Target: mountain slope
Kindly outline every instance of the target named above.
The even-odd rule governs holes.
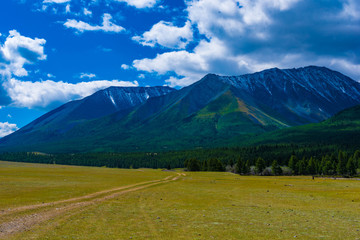
[[[118,115],[122,114],[125,115],[133,108],[141,104],[150,98],[163,95],[176,90],[168,87],[111,87],[100,91],[99,91],[83,99],[69,102],[51,111],[30,123],[14,133],[1,139],[0,144],[13,145],[26,145],[39,142],[45,142],[53,140],[62,136],[76,126],[93,119],[97,119],[108,115],[117,112]]]
[[[247,145],[274,144],[279,144],[283,143],[292,144],[290,143],[299,144],[313,144],[336,145],[349,147],[354,146],[358,147],[360,143],[360,105],[341,111],[329,119],[320,123],[316,123],[293,127],[272,132],[267,133],[253,138],[246,142]]]
[[[271,108],[291,121],[291,125],[296,125],[311,122],[317,122],[328,118],[344,108],[350,107],[359,102],[360,90],[359,83],[345,76],[338,72],[322,67],[317,67],[312,66],[304,68],[280,70],[276,68],[264,71],[258,73],[245,75],[237,77],[220,77],[223,81],[228,82],[240,90],[243,95],[247,94],[261,103]]]
[[[70,128],[62,125],[47,134],[46,138],[42,138],[35,132],[26,135],[27,142],[21,148],[27,151],[64,152],[109,151],[147,151],[172,150],[245,144],[251,135],[257,135],[274,130],[323,121],[343,109],[360,104],[360,84],[342,74],[326,68],[310,66],[305,68],[281,70],[276,68],[267,70],[257,73],[231,77],[220,76],[209,74],[199,81],[178,91],[171,91],[167,94],[150,98],[139,105],[119,110],[108,115],[99,114],[97,118],[89,119]],[[0,141],[0,149],[9,149],[24,136],[21,130]],[[87,108],[82,107],[84,116],[87,112]],[[14,139],[13,143],[8,139]]]

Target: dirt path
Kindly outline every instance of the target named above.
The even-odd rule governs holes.
[[[138,183],[108,190],[101,191],[83,196],[64,200],[41,204],[31,205],[19,207],[0,213],[0,216],[10,216],[17,213],[30,210],[39,210],[38,212],[25,215],[20,217],[14,216],[14,219],[0,224],[0,239],[5,239],[14,234],[29,230],[31,228],[43,222],[47,221],[71,211],[75,210],[82,211],[85,207],[96,204],[103,201],[115,198],[121,195],[164,183],[174,181],[185,175],[178,172],[176,176],[169,176],[163,179]],[[52,207],[49,209],[45,208],[47,207]]]
[[[82,196],[68,199],[51,202],[39,204],[30,205],[18,207],[0,211],[0,217],[15,213],[20,212],[37,209],[46,207],[51,206],[53,206],[64,203],[68,203],[73,202],[95,198],[102,195],[107,194],[134,187],[146,184],[159,182],[167,180],[174,176],[169,176],[163,179],[162,179],[144,182],[139,183],[130,185],[128,185],[116,188],[97,192]]]

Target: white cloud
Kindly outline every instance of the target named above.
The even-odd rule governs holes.
[[[48,73],[47,76],[49,78],[57,78],[52,74]]]
[[[92,14],[92,11],[91,11],[86,8],[84,8],[83,11],[84,15],[89,16],[93,15]]]
[[[65,27],[69,28],[73,28],[77,30],[77,31],[81,33],[87,31],[102,31],[107,32],[118,33],[125,30],[124,28],[115,24],[110,21],[112,18],[111,14],[105,13],[103,16],[103,21],[101,26],[99,25],[91,25],[88,23],[82,21],[78,21],[74,19],[68,19],[64,24]]]
[[[65,9],[65,13],[70,13],[71,12],[70,5],[71,4],[67,4]]]
[[[170,78],[167,82],[171,83],[170,86],[186,86],[200,79],[201,77],[210,72],[215,73],[220,73],[225,70],[234,74],[238,73],[239,69],[247,68],[246,64],[237,57],[232,55],[219,39],[214,38],[209,42],[203,39],[192,53],[184,50],[180,51],[167,52],[162,54],[158,54],[154,59],[147,59],[135,60],[132,65],[138,70],[150,72],[156,72],[160,74],[165,74],[173,71],[180,76],[186,76],[181,78]]]
[[[130,66],[126,64],[122,64],[121,67],[122,69],[127,70],[131,67]]]
[[[112,86],[138,86],[138,81],[131,82],[115,80],[110,81],[106,80],[92,81],[88,82],[70,83],[60,81],[56,82],[51,80],[34,82],[28,81],[22,81],[12,78],[2,84],[12,101],[14,106],[18,107],[37,108],[44,108],[48,109],[59,105],[68,101],[85,97],[99,90]]]
[[[360,12],[355,0],[336,0],[331,2],[324,0],[314,1],[294,0],[186,0],[188,18],[185,22],[190,22],[194,31],[197,31],[202,38],[199,42],[191,42],[198,45],[189,51],[171,51],[160,54],[153,58],[138,59],[133,61],[133,66],[138,70],[163,74],[175,74],[166,81],[172,86],[185,86],[197,80],[209,72],[224,75],[237,75],[261,70],[266,68],[275,67],[285,68],[309,65],[318,65],[330,67],[360,81],[360,64],[358,39],[360,39]],[[145,45],[167,44],[166,39],[160,39],[161,34],[153,29],[134,39]]]
[[[146,8],[151,8],[155,6],[159,1],[160,0],[114,0],[120,2],[124,2],[131,6],[141,9]]]
[[[60,4],[69,2],[72,0],[44,0],[43,3],[53,3]]]
[[[97,76],[95,74],[91,73],[81,73],[80,75],[80,79],[87,78],[92,79],[90,78],[94,78]]]
[[[153,26],[150,30],[142,34],[142,36],[136,36],[132,38],[134,40],[145,46],[149,46],[153,47],[157,44],[167,48],[180,49],[184,49],[189,42],[193,40],[193,33],[191,28],[191,24],[188,20],[183,27],[175,27],[172,23],[161,21]]]
[[[8,135],[14,132],[19,129],[16,124],[14,124],[6,122],[0,122],[0,137],[3,137]]]
[[[4,44],[0,46],[0,74],[5,75],[27,76],[29,74],[24,67],[25,64],[31,64],[39,60],[45,60],[47,56],[44,53],[44,45],[46,42],[46,40],[37,38],[34,39],[22,36],[15,30],[11,30]]]
[[[138,77],[140,79],[144,79],[145,77],[145,75],[143,74],[139,74]]]
[[[359,3],[355,0],[349,0],[345,1],[343,6],[343,10],[340,14],[340,17],[348,18],[358,20],[360,17],[360,8]]]
[[[221,37],[218,35],[222,33],[231,36],[239,36],[245,32],[251,30],[251,26],[257,25],[262,25],[262,27],[267,27],[273,20],[271,16],[274,12],[286,10],[300,0],[256,0],[250,1],[228,0],[192,0],[188,2],[188,16],[192,23],[197,24],[199,31],[209,37]],[[255,30],[262,30],[257,27]]]
[[[44,0],[43,3],[53,3],[60,4],[69,2],[72,0]]]

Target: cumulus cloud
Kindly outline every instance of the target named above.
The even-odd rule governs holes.
[[[242,0],[190,0],[186,2],[187,20],[203,37],[192,50],[171,51],[160,54],[153,58],[138,59],[133,61],[133,66],[138,70],[162,74],[175,73],[175,76],[169,78],[168,83],[172,85],[184,86],[195,81],[208,72],[226,75],[237,75],[260,70],[271,67],[287,68],[301,65],[321,65],[333,68],[349,75],[356,80],[360,80],[360,49],[358,44],[360,37],[360,12],[355,0],[336,0],[331,2],[324,0],[313,1],[299,0],[256,0],[252,1]],[[146,44],[159,44],[158,39],[153,37],[148,40],[142,36],[141,40]]]
[[[62,82],[63,81],[56,82],[51,80],[34,82],[28,81],[22,81],[12,78],[2,84],[12,101],[12,104],[17,107],[38,108],[49,109],[63,103],[68,102],[68,101],[85,97],[99,90],[112,86],[138,86],[138,81],[131,82],[115,80],[111,81],[103,80],[87,82],[72,83]]]
[[[130,66],[126,64],[122,64],[121,67],[123,70],[127,70],[131,67]]]
[[[32,64],[40,60],[45,60],[47,56],[44,53],[44,45],[46,42],[46,40],[37,38],[34,39],[22,36],[15,30],[11,30],[3,45],[0,45],[0,74],[3,75],[27,76],[28,74],[27,70],[24,67],[25,64]]]
[[[70,13],[71,12],[71,8],[70,10],[71,7],[70,4],[67,4],[65,8],[65,13]]]
[[[60,4],[64,3],[71,2],[71,0],[44,0],[43,3],[53,3]]]
[[[7,122],[0,122],[0,137],[3,137],[8,135],[19,129],[16,124],[9,123]]]
[[[96,75],[92,73],[81,73],[79,77],[79,78],[83,79],[84,78],[89,78],[89,79],[97,77],[96,76]]]
[[[176,74],[184,77],[180,78],[175,78],[173,77],[168,80],[171,86],[186,86],[200,79],[201,77],[210,72],[218,72],[225,71],[232,74],[237,74],[240,68],[243,70],[247,68],[247,64],[238,57],[231,54],[223,43],[218,38],[213,38],[210,42],[206,40],[202,40],[192,53],[184,50],[180,51],[167,52],[162,54],[158,54],[154,59],[147,59],[135,60],[133,63],[134,67],[139,70],[149,72],[155,72],[161,74],[165,74],[172,71],[176,72]]]
[[[161,21],[153,26],[150,30],[142,34],[142,36],[136,36],[132,38],[134,40],[145,46],[149,46],[153,47],[157,44],[164,47],[168,48],[179,49],[184,49],[189,42],[193,40],[193,33],[191,28],[191,24],[188,20],[183,27],[178,27],[169,22]]]
[[[109,33],[117,33],[121,32],[125,30],[124,28],[112,22],[111,21],[112,17],[110,14],[106,13],[103,16],[103,20],[102,25],[91,25],[91,24],[73,19],[68,19],[63,25],[67,28],[71,28],[76,29],[77,32],[82,33],[86,31],[101,31]]]
[[[83,14],[87,16],[91,16],[92,15],[92,11],[91,11],[86,8],[83,9]]]
[[[147,8],[151,8],[155,6],[159,1],[160,0],[116,0],[114,1],[121,2],[125,2],[127,5],[135,7],[140,9]]]
[[[34,39],[22,36],[16,30],[12,30],[6,39],[4,44],[0,45],[0,74],[2,74],[0,92],[0,105],[9,105],[17,107],[37,108],[48,109],[71,100],[82,98],[102,89],[112,86],[138,86],[138,82],[133,82],[114,80],[110,81],[106,80],[92,81],[88,82],[70,83],[59,81],[48,80],[44,81],[24,81],[14,78],[14,76],[27,76],[28,72],[24,67],[25,64],[32,64],[40,60],[45,60],[44,48],[45,40],[36,38]],[[13,125],[4,123],[0,127],[0,134],[8,134],[15,129]],[[93,78],[97,76],[92,73],[81,73],[80,78]],[[48,72],[47,77],[52,78],[56,77]]]

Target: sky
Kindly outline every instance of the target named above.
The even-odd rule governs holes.
[[[338,71],[360,82],[360,4],[355,0],[146,0],[3,0],[0,4],[0,138],[24,126],[45,113],[69,101],[83,98],[109,86],[157,86],[166,85],[179,88],[192,84],[208,73],[223,75],[238,75],[255,72],[274,67],[283,68],[291,68],[312,65],[324,66]]]

